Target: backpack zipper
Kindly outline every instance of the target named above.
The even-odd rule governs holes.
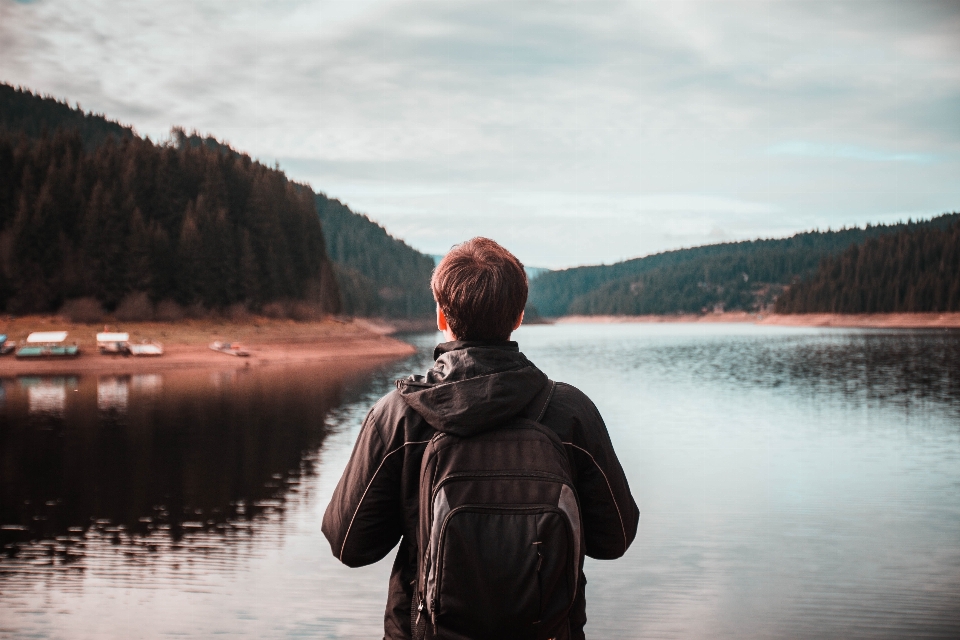
[[[450,482],[463,480],[478,479],[519,478],[534,478],[547,480],[565,485],[571,488],[576,496],[576,490],[572,483],[568,480],[559,475],[547,472],[531,471],[516,471],[512,470],[508,472],[490,471],[483,471],[461,472],[447,475],[440,483],[435,486],[431,495],[431,518],[432,516],[432,506],[437,494],[441,488]]]

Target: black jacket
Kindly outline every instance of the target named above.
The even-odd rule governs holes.
[[[461,436],[477,433],[493,424],[542,406],[547,394],[547,376],[526,359],[515,342],[488,343],[456,341],[439,345],[435,352],[436,364],[427,374],[396,381],[398,389],[384,396],[368,413],[350,459],[324,515],[322,529],[335,556],[348,566],[363,566],[380,560],[400,541],[391,576],[385,620],[385,639],[410,638],[411,581],[416,577],[419,474],[424,447],[437,430]],[[558,382],[541,423],[555,431],[566,446],[581,507],[586,555],[600,560],[622,557],[635,537],[640,514],[601,417],[593,403],[575,387]],[[581,576],[579,595],[570,617],[570,637],[582,639],[585,620],[585,579]]]

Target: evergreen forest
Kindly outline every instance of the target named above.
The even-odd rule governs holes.
[[[776,312],[781,313],[872,313],[960,311],[960,223],[954,213],[954,223],[947,227],[927,225],[911,225],[896,232],[869,239],[861,245],[853,245],[840,254],[824,259],[813,277],[792,286],[776,301]]]
[[[364,216],[217,140],[175,128],[169,141],[157,144],[125,126],[54,99],[0,83],[0,310],[18,314],[57,311],[78,300],[91,301],[103,310],[172,308],[179,314],[212,310],[314,315],[328,313],[399,318],[427,318],[435,309],[429,285],[435,257],[420,253]],[[952,213],[924,221],[800,233],[786,239],[763,239],[682,249],[616,263],[542,272],[531,280],[526,320],[567,315],[662,315],[719,311],[837,312],[848,313],[960,310],[960,214]]]
[[[52,134],[56,129],[68,129],[78,133],[85,149],[91,150],[111,138],[117,141],[136,137],[135,131],[131,128],[109,120],[103,115],[84,113],[79,105],[72,109],[66,102],[34,94],[28,90],[14,87],[8,84],[0,83],[0,130],[15,133],[22,133],[29,138],[36,139]]]
[[[85,115],[63,103],[2,85],[0,144],[0,308],[16,313],[55,311],[70,299],[94,299],[109,311],[130,299],[148,297],[152,303],[172,302],[185,308],[224,309],[237,304],[256,311],[276,301],[302,301],[322,312],[338,312],[340,302],[332,266],[326,258],[325,241],[311,189],[288,180],[283,173],[236,152],[224,153],[225,145],[189,144],[181,131],[170,144],[156,144],[98,116]]]
[[[710,245],[667,252],[614,264],[582,267],[545,273],[531,282],[531,301],[546,317],[572,314],[595,315],[658,315],[726,310],[762,311],[770,308],[780,294],[793,283],[813,276],[823,259],[839,254],[850,247],[860,245],[869,240],[912,229],[946,229],[960,220],[960,214],[946,214],[927,221],[801,233],[785,239],[758,240]]]

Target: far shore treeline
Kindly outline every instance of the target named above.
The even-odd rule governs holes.
[[[0,311],[16,314],[58,311],[77,320],[94,320],[108,311],[121,320],[257,313],[305,319],[331,313],[392,318],[429,318],[435,309],[428,282],[435,262],[343,203],[288,179],[279,168],[269,167],[215,139],[174,129],[170,140],[158,144],[120,124],[54,99],[0,83]],[[526,319],[571,315],[665,315],[733,311],[795,313],[859,313],[960,311],[960,214],[951,213],[923,221],[799,233],[789,238],[727,243],[670,251],[617,263],[550,271],[532,277]]]
[[[958,263],[960,214],[952,212],[924,221],[800,233],[788,238],[725,243],[666,252],[608,265],[589,266],[549,272],[534,279],[531,286],[531,301],[545,316],[580,315],[660,315],[709,313],[717,311],[770,312],[797,313],[824,311],[851,313],[861,312],[932,311],[957,310]],[[850,268],[850,263],[859,265],[857,272]]]
[[[909,225],[896,232],[869,239],[861,246],[853,245],[841,254],[824,259],[816,273],[810,278],[793,286],[776,301],[777,313],[848,313],[945,312],[960,311],[960,223],[954,215],[954,224],[945,228],[929,225]]]

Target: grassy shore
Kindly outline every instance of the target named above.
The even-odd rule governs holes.
[[[0,318],[0,333],[7,333],[8,339],[20,341],[33,331],[68,331],[67,342],[79,344],[82,353],[78,358],[61,360],[18,360],[11,354],[0,358],[0,375],[72,373],[122,373],[183,368],[222,368],[284,364],[307,364],[328,361],[366,359],[390,359],[411,355],[414,350],[410,344],[388,337],[392,327],[362,320],[327,319],[318,321],[303,322],[254,316],[241,322],[219,319],[185,320],[174,322],[143,322],[109,323],[109,330],[128,332],[133,343],[147,338],[164,344],[164,355],[155,359],[101,355],[97,349],[95,334],[104,330],[104,324],[73,323],[57,316],[25,316],[14,318]],[[215,340],[242,343],[250,352],[250,358],[239,358],[209,350],[208,345]]]

